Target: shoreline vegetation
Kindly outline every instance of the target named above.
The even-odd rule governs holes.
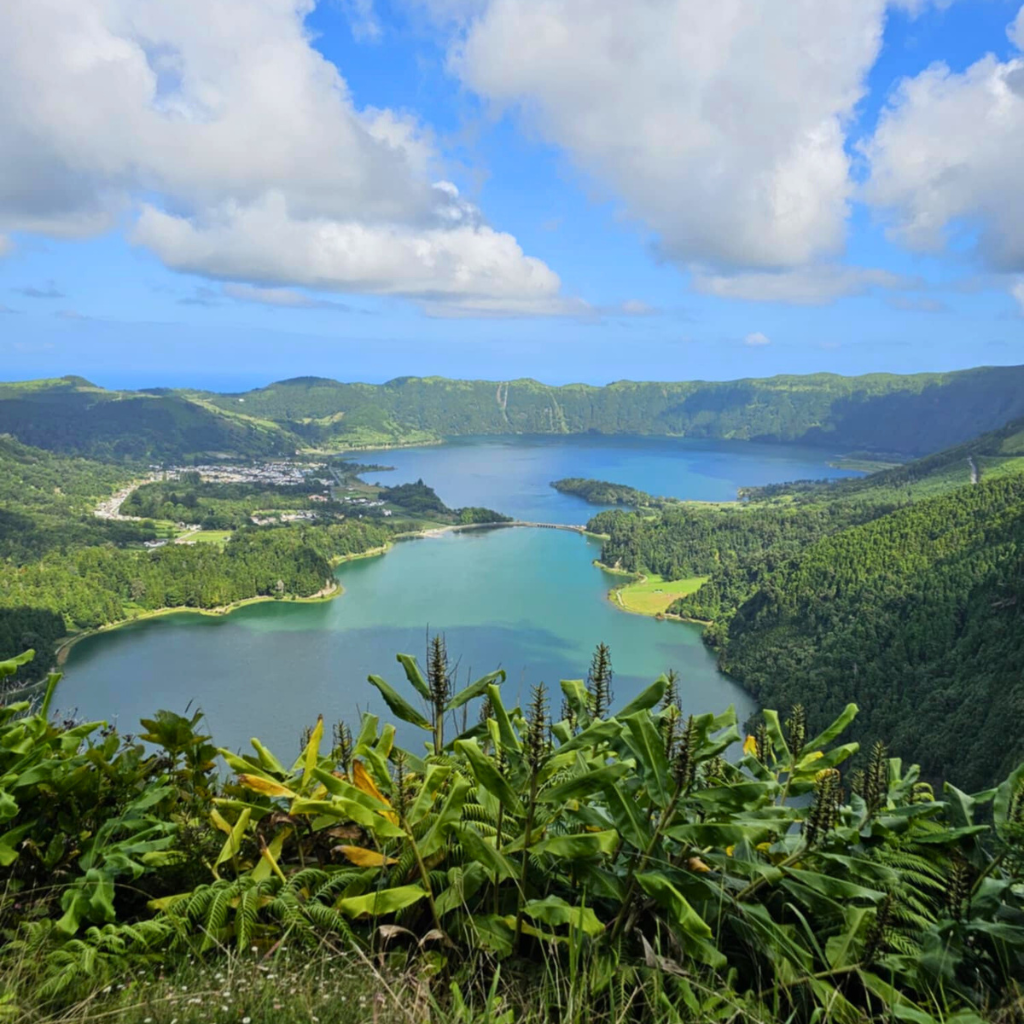
[[[293,603],[319,603],[331,600],[342,595],[345,587],[336,582],[333,586],[324,588],[316,593],[308,596],[285,595],[259,595],[212,608],[202,608],[186,606],[174,606],[142,611],[125,618],[99,626],[79,631],[62,639],[55,649],[55,662],[58,669],[64,665],[72,648],[83,640],[96,635],[111,632],[139,622],[181,614],[191,614],[212,617],[223,617],[248,606],[270,602]],[[345,557],[341,561],[382,553],[383,548],[373,551]],[[44,685],[44,679],[25,688],[30,689]]]
[[[122,619],[93,628],[82,630],[62,638],[55,648],[55,665],[58,670],[64,666],[71,650],[78,643],[90,637],[115,631],[142,621],[180,614],[191,614],[214,617],[227,616],[245,607],[270,602],[311,604],[329,601],[344,595],[345,587],[336,580],[334,585],[309,596],[281,595],[259,595],[212,608],[177,606],[142,611]],[[591,533],[582,526],[573,524],[542,524],[525,521],[510,521],[489,523],[447,524],[395,534],[391,542],[367,550],[331,558],[332,569],[347,562],[382,556],[394,547],[394,542],[437,537],[450,533],[485,529],[518,528],[552,528],[596,538],[603,536]],[[45,684],[45,680],[38,680],[27,685],[16,693],[35,691]]]

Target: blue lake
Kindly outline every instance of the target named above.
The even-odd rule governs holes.
[[[395,653],[423,655],[427,631],[444,631],[462,682],[501,666],[507,671],[506,693],[513,702],[542,680],[556,690],[559,679],[584,677],[594,645],[603,640],[612,648],[615,699],[625,701],[667,668],[677,669],[686,711],[722,710],[732,702],[743,717],[755,707],[741,687],[718,671],[695,626],[622,613],[606,597],[613,580],[592,564],[601,551],[598,541],[555,530],[507,529],[453,534],[398,543],[387,554],[342,565],[336,573],[346,592],[338,599],[322,604],[267,603],[249,606],[219,619],[184,612],[87,638],[71,650],[57,704],[84,717],[116,720],[125,732],[158,708],[202,707],[217,744],[238,750],[258,735],[284,758],[298,753],[300,732],[322,713],[329,724],[343,717],[354,725],[361,710],[388,713],[365,677],[374,671],[401,688],[406,684]],[[549,481],[566,476],[594,477],[628,484],[655,494],[702,500],[731,500],[739,486],[850,474],[827,467],[827,452],[759,444],[586,436],[565,438],[465,438],[442,446],[359,454],[353,458],[395,466],[394,471],[365,474],[388,484],[424,478],[450,506],[485,505],[526,520],[583,524],[595,508],[551,489]],[[405,731],[403,741],[418,744],[418,738]]]

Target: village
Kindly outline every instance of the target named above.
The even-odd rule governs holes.
[[[323,492],[308,494],[310,502],[347,506],[360,517],[367,513],[391,517],[393,511],[384,507],[385,502],[354,486],[352,475],[341,475],[322,464],[304,465],[285,460],[247,465],[205,464],[163,467],[152,465],[147,476],[124,487],[99,503],[93,511],[97,518],[119,521],[138,521],[141,517],[122,514],[121,507],[136,489],[145,484],[178,480],[207,483],[240,484],[273,487],[307,487],[319,484]],[[268,510],[253,514],[250,519],[254,525],[265,526],[280,523],[313,522],[323,517],[316,509],[277,511]],[[194,524],[176,523],[179,532],[173,543],[195,544],[199,527]],[[169,537],[145,542],[147,547],[160,547],[170,542]]]

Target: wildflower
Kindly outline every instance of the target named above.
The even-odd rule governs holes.
[[[244,1016],[242,1020],[241,1024],[251,1024],[251,1018],[248,1016]]]

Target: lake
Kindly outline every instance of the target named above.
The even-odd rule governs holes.
[[[336,573],[346,592],[334,601],[312,604],[277,602],[251,605],[222,618],[179,613],[87,638],[71,649],[56,702],[62,712],[114,721],[128,733],[156,709],[203,708],[216,743],[233,749],[248,748],[248,737],[259,736],[284,759],[297,755],[302,730],[322,712],[328,725],[344,717],[354,726],[361,710],[388,713],[365,676],[379,673],[402,691],[406,685],[395,653],[414,653],[423,661],[427,631],[444,631],[462,683],[501,666],[509,675],[504,690],[511,701],[526,697],[530,686],[544,680],[560,705],[559,679],[585,677],[593,647],[602,640],[612,647],[615,699],[622,703],[670,667],[679,672],[685,711],[722,710],[732,702],[743,718],[755,707],[741,687],[718,671],[695,626],[629,615],[606,600],[613,579],[591,563],[600,553],[600,542],[570,532],[524,528],[473,531],[399,542],[387,554],[343,564]],[[740,485],[849,474],[826,466],[827,452],[776,446],[721,442],[710,444],[665,439],[516,437],[465,439],[441,446],[356,455],[360,459],[394,465],[394,472],[367,473],[367,479],[398,483],[423,477],[450,506],[485,505],[523,519],[582,524],[596,509],[548,487],[551,480],[570,475],[608,479],[662,495],[705,500],[731,499]],[[405,729],[402,741],[419,745],[415,729]]]

